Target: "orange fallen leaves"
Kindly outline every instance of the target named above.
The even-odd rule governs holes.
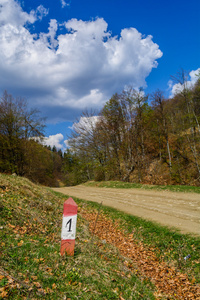
[[[41,284],[38,282],[33,282],[34,285],[39,288],[41,287]]]
[[[22,239],[17,245],[18,245],[18,247],[22,246],[24,242],[23,241]]]
[[[55,283],[52,284],[52,289],[55,289],[57,287]]]
[[[157,299],[161,299],[163,296],[167,296],[169,300],[173,298],[182,299],[200,299],[200,286],[195,284],[195,278],[190,282],[186,274],[182,274],[172,267],[169,267],[164,261],[159,261],[154,252],[153,249],[149,249],[145,248],[141,242],[137,243],[133,240],[133,235],[131,234],[127,236],[121,231],[116,223],[114,224],[111,220],[107,218],[103,215],[100,215],[96,224],[96,213],[90,213],[86,210],[82,210],[83,217],[89,221],[90,230],[102,240],[106,240],[106,242],[112,244],[118,248],[122,255],[127,257],[132,260],[133,264],[138,268],[140,273],[148,278],[153,282],[157,289],[154,295]],[[128,268],[132,268],[132,264],[127,263]],[[95,233],[94,230],[94,224],[95,226]]]
[[[8,292],[3,288],[0,288],[0,293],[1,291],[0,296],[0,297],[4,298],[7,297]]]
[[[37,281],[29,282],[31,281],[27,278],[22,281],[11,276],[6,273],[8,272],[2,271],[0,268],[0,272],[3,272],[7,275],[1,275],[0,273],[0,280],[5,278],[6,280],[7,281],[5,286],[1,287],[0,288],[0,298],[8,298],[9,291],[14,289],[18,289],[25,288],[30,292],[34,290],[35,286],[37,289],[36,294],[45,295],[48,293],[52,293],[53,291],[47,287],[46,290],[42,288],[40,283]],[[31,277],[33,280],[37,280],[37,276],[32,275]],[[20,273],[18,273],[18,275],[23,275]],[[55,289],[56,286],[53,285]]]

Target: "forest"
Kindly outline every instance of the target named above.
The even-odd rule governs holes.
[[[157,90],[147,97],[142,90],[136,90],[128,86],[123,92],[114,94],[106,103],[98,114],[91,112],[83,112],[78,121],[74,123],[72,132],[68,140],[68,147],[64,153],[60,150],[42,145],[41,141],[44,135],[45,121],[36,110],[29,110],[26,101],[22,98],[15,99],[5,91],[0,100],[0,173],[15,174],[26,177],[35,182],[49,186],[74,185],[89,181],[115,180],[148,184],[171,184],[200,186],[200,76],[193,87],[187,84],[185,73],[181,72],[176,79],[182,86],[181,90],[172,98],[166,99],[162,90]]]
[[[45,120],[40,117],[39,111],[32,109],[28,109],[27,101],[22,98],[16,98],[16,99],[5,91],[0,100],[0,173],[13,174],[26,177],[35,182],[49,186],[57,186],[62,174],[62,161],[63,153],[55,148],[51,149],[50,147],[44,147],[41,142],[44,135]]]

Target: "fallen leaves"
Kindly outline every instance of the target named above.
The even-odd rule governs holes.
[[[5,283],[3,287],[0,287],[0,298],[7,298],[9,291],[16,289],[25,289],[29,291],[29,292],[34,291],[35,288],[36,290],[36,294],[43,295],[47,295],[45,294],[50,293],[54,292],[52,290],[47,288],[46,290],[42,288],[40,283],[37,281],[30,282],[30,281],[27,277],[26,279],[22,281],[10,275],[5,271],[1,268],[0,269],[0,280],[5,280]],[[30,277],[34,280],[37,280],[37,276],[32,276]],[[21,274],[22,275],[20,272],[19,275]],[[54,288],[56,287],[55,285]]]
[[[153,249],[146,249],[142,243],[136,243],[133,238],[133,235],[126,236],[119,228],[118,224],[114,223],[103,215],[98,216],[98,222],[95,221],[97,217],[95,213],[90,213],[86,210],[82,210],[82,216],[89,221],[90,230],[102,240],[106,240],[106,242],[114,245],[118,248],[122,255],[127,257],[131,259],[134,264],[142,275],[148,278],[153,282],[157,289],[155,296],[158,300],[165,296],[169,299],[175,298],[178,299],[192,299],[200,299],[200,289],[199,285],[194,285],[195,281],[194,277],[190,283],[187,275],[179,273],[175,268],[168,266],[164,261],[159,261],[154,252]],[[131,263],[128,268],[132,268]]]
[[[0,297],[4,298],[7,297],[8,292],[7,292],[5,287],[1,288],[0,289],[0,293],[1,291]]]
[[[16,245],[19,247],[23,245],[24,241],[22,240]]]
[[[52,284],[52,289],[56,289],[56,287],[57,287],[55,283]]]

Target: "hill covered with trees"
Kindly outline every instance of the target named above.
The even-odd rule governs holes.
[[[61,182],[67,185],[74,185],[91,180],[116,180],[140,183],[155,184],[161,184],[200,185],[200,76],[193,87],[188,86],[183,73],[179,80],[182,89],[172,98],[166,99],[162,91],[158,90],[146,97],[142,90],[137,91],[130,87],[119,94],[114,94],[98,114],[84,112],[78,122],[74,123],[72,133],[68,140],[69,148],[63,153],[55,148],[46,147],[40,142],[43,136],[44,120],[40,118],[38,111],[28,109],[25,99],[15,99],[5,91],[0,100],[0,172],[10,174],[14,173],[45,185],[58,186]]]
[[[127,89],[120,94],[116,94],[105,104],[98,117],[93,114],[86,113],[82,115],[78,123],[74,123],[74,129],[69,143],[70,147],[65,157],[65,170],[70,179],[82,170],[82,180],[117,180],[155,184],[179,184],[200,185],[200,179],[200,79],[198,79],[194,87],[188,87],[186,81],[183,81],[181,91],[172,98],[166,100],[161,90],[157,90],[147,98],[142,91],[137,91],[131,88]],[[77,171],[78,164],[80,165]]]

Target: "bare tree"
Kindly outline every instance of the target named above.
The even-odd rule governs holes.
[[[184,131],[184,136],[186,137],[187,143],[191,151],[194,160],[194,164],[195,164],[198,171],[199,177],[200,175],[200,157],[199,153],[198,146],[200,139],[200,133],[199,116],[196,114],[195,109],[194,99],[192,91],[193,87],[189,86],[188,85],[188,73],[182,69],[177,73],[177,75],[176,76],[172,76],[172,78],[175,84],[178,84],[179,88],[176,97],[180,97],[179,98],[183,104],[186,108],[186,113],[182,113],[180,121],[182,125],[182,131]]]
[[[172,160],[170,148],[169,135],[169,126],[168,122],[167,113],[165,109],[165,99],[163,95],[163,91],[158,90],[151,95],[152,102],[151,102],[154,109],[154,112],[156,120],[158,137],[159,141],[160,154],[161,156],[162,148],[162,144],[161,140],[164,138],[166,146],[167,151],[168,161],[166,159],[166,162],[168,162],[170,174],[171,176],[172,168]],[[166,158],[162,156],[162,158],[164,158],[165,159]]]
[[[43,135],[44,124],[42,119],[38,116],[38,110],[29,110],[27,104],[26,100],[22,98],[16,98],[16,99],[5,91],[3,95],[0,100],[0,140],[2,152],[1,153],[1,165],[5,164],[5,169],[10,170],[8,171],[19,173],[17,174],[23,175],[23,168],[26,157],[26,153],[27,141],[32,137],[38,136],[39,137]]]

